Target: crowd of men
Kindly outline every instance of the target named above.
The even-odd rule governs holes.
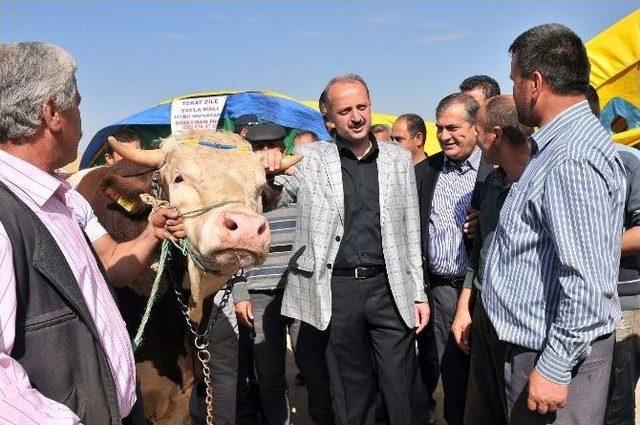
[[[470,77],[434,107],[440,152],[427,157],[424,148],[427,129],[421,116],[411,113],[399,116],[392,127],[372,126],[370,93],[366,82],[355,73],[332,78],[319,96],[320,111],[333,141],[317,141],[314,132],[296,133],[293,148],[305,158],[284,174],[275,175],[285,152],[285,128],[249,114],[236,119],[236,131],[261,155],[269,178],[263,197],[273,239],[266,263],[229,282],[238,332],[226,354],[237,373],[224,383],[228,401],[217,404],[216,424],[291,424],[285,361],[289,334],[301,383],[307,387],[309,416],[315,424],[435,424],[435,389],[441,380],[446,424],[634,424],[635,389],[640,371],[640,157],[636,149],[615,145],[600,123],[597,95],[589,85],[589,61],[581,39],[565,25],[546,24],[524,31],[510,46],[513,95],[502,95],[495,79],[482,75]],[[157,209],[140,238],[118,244],[105,232],[82,197],[55,176],[55,170],[74,160],[81,133],[74,60],[64,50],[41,42],[0,46],[0,422],[13,424],[144,423],[136,397],[133,351],[106,282],[128,280],[144,269],[161,239],[185,237],[181,219],[174,210]],[[68,309],[68,300],[50,289],[52,281],[59,291],[71,291],[76,304],[88,307],[87,315],[61,329],[44,320],[55,310]],[[63,385],[69,378],[93,400],[85,409]],[[134,133],[115,134],[122,141],[140,143]],[[107,151],[107,162],[119,161],[114,152]],[[125,255],[134,255],[138,261],[121,263]]]

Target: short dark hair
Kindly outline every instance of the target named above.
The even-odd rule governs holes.
[[[426,142],[426,133],[427,135],[426,125],[422,117],[416,114],[408,113],[409,114],[404,114],[398,117],[396,121],[405,120],[407,130],[411,137],[415,137],[416,134],[421,132],[423,135]]]
[[[497,81],[491,77],[486,75],[475,75],[470,77],[469,77],[462,81],[459,87],[460,91],[465,92],[480,88],[483,92],[486,98],[488,99],[501,94],[500,87]]]
[[[325,117],[326,119],[327,105],[327,96],[326,91],[323,90],[319,98],[318,104],[320,112],[324,119]]]
[[[376,134],[381,133],[386,131],[390,131],[390,129],[388,125],[382,124],[374,124],[376,125],[372,125],[370,129],[371,134]]]
[[[123,127],[110,135],[120,142],[125,143],[133,143],[137,142],[141,143],[141,140],[138,134],[133,128],[127,127]],[[113,150],[110,144],[107,142],[105,145],[105,153],[111,155],[113,154]]]
[[[436,117],[440,115],[444,111],[454,104],[461,104],[465,107],[466,115],[465,121],[473,124],[476,115],[479,108],[479,103],[471,96],[465,93],[460,92],[447,95],[438,104],[436,110]]]
[[[522,76],[527,77],[531,76],[537,70],[549,84],[553,92],[560,95],[566,95],[585,94],[589,84],[590,65],[585,47],[580,37],[564,25],[552,23],[534,27],[519,35],[509,47],[509,51],[515,59],[515,65]]]
[[[533,128],[526,126],[519,122],[515,102],[512,96],[506,95],[501,95],[489,99],[485,104],[487,118],[485,130],[488,130],[496,126],[500,127],[503,133],[511,145],[521,145],[527,142],[528,137],[533,133]]]
[[[595,88],[591,85],[589,85],[586,92],[586,98],[593,114],[600,119],[601,110],[600,105],[599,96]]]

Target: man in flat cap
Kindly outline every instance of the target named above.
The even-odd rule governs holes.
[[[290,411],[285,378],[286,332],[292,321],[280,315],[280,310],[284,288],[287,276],[287,266],[291,253],[295,228],[295,207],[277,209],[265,214],[271,226],[280,230],[272,236],[271,252],[263,266],[246,271],[246,280],[235,284],[232,295],[240,328],[241,339],[247,340],[253,334],[252,352],[240,354],[240,367],[246,370],[251,368],[250,359],[252,353],[258,385],[259,405],[267,424],[288,424]],[[286,133],[282,126],[269,122],[247,125],[247,131],[244,137],[251,143],[253,151],[260,152],[274,149],[283,153],[285,149],[284,140]],[[241,400],[241,409],[246,405],[245,400]],[[249,416],[247,412],[238,416]]]
[[[237,118],[234,123],[235,125],[235,132],[242,137],[245,138],[250,127],[259,123],[258,117],[254,114],[245,114],[247,115],[242,115]]]

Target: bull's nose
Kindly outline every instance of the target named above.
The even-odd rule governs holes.
[[[252,216],[240,213],[226,212],[223,219],[223,224],[226,229],[237,234],[252,237],[261,237],[268,233],[268,224],[266,219],[261,216]]]

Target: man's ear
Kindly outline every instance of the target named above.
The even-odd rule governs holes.
[[[534,71],[529,78],[531,82],[532,86],[532,90],[531,95],[533,103],[534,101],[535,103],[540,95],[542,90],[545,83],[544,79],[539,71]]]
[[[42,113],[44,125],[51,131],[55,133],[59,132],[61,129],[61,118],[58,110],[55,106],[53,101],[49,100],[47,103],[43,104],[42,109]]]
[[[502,141],[503,132],[502,128],[498,126],[494,126],[492,129],[492,131],[495,135],[496,139],[496,143],[500,143],[501,139]]]
[[[416,146],[420,146],[424,145],[425,141],[425,138],[423,133],[421,132],[417,132],[415,136],[416,144]]]

